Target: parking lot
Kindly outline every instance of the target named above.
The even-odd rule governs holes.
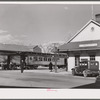
[[[20,70],[1,70],[0,73],[0,87],[3,88],[43,88],[41,89],[50,88],[62,89],[81,88],[96,88],[96,86],[94,86],[94,84],[96,80],[96,78],[94,77],[88,77],[84,78],[83,76],[72,76],[71,72],[67,72],[63,69],[58,69],[57,73],[55,73],[54,69],[53,72],[51,72],[47,69],[49,68],[41,68],[41,67],[35,70],[24,70],[24,71],[22,74]],[[91,85],[92,83],[92,87]]]

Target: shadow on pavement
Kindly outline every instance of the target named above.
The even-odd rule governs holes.
[[[59,87],[25,87],[24,86],[22,87],[22,86],[3,86],[3,85],[0,85],[0,88],[13,88],[13,89],[47,89],[48,91],[54,91],[50,89],[63,89],[63,88],[59,88]],[[64,88],[65,89],[65,88]],[[55,90],[54,90],[55,91]]]
[[[100,89],[100,84],[99,87],[96,83],[93,83],[84,85],[80,86],[70,88],[72,89],[77,89],[75,88],[86,89]]]
[[[100,85],[97,84],[96,83],[86,84],[86,85],[81,85],[81,86],[73,87],[69,89],[100,89]],[[21,86],[4,86],[2,85],[0,86],[0,88],[15,88],[15,89],[19,89],[20,88],[20,89],[26,89],[27,88],[28,89],[29,88],[30,89],[36,88],[36,89],[48,89],[49,88],[54,89],[50,87],[21,87]],[[54,88],[55,89],[55,88]],[[61,88],[60,89],[61,89]]]
[[[1,85],[0,88],[18,88],[16,89],[21,88],[25,89],[24,88],[26,89],[27,88],[34,89],[32,88],[43,89],[47,89],[47,87],[27,87],[15,86],[5,86]]]
[[[83,89],[100,89],[100,76],[97,76],[95,83],[87,84],[75,87],[70,88],[72,89],[78,88]]]

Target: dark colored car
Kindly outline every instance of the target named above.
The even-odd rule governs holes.
[[[79,62],[79,66],[78,66],[74,68],[72,68],[72,74],[75,75],[83,75],[84,77],[91,76],[98,76],[99,74],[99,62],[97,61],[81,61],[83,62]]]

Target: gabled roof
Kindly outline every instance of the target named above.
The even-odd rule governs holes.
[[[94,23],[96,25],[100,27],[100,23],[99,23],[94,20],[89,20],[91,21],[87,21],[89,22],[87,23],[75,34],[72,38],[67,41],[67,43],[71,42],[74,38],[84,30],[90,23]]]
[[[42,52],[41,47],[40,49],[39,45],[32,45],[27,47],[33,52]]]
[[[28,48],[31,49],[29,50],[33,52],[33,48],[34,48],[38,45],[29,45]]]
[[[79,30],[69,41],[68,39],[68,42],[58,47],[59,51],[66,51],[77,50],[81,50],[92,49],[97,48],[95,49],[100,49],[100,40],[93,40],[85,41],[71,42],[74,38],[80,34],[90,23],[94,23],[96,25],[100,27],[100,24],[97,22],[93,20],[91,20]],[[97,47],[93,46],[95,47],[86,47],[84,46],[85,47],[80,47],[79,48],[80,44],[87,45],[85,44],[90,44],[91,46],[91,43],[94,43],[92,44],[97,43]]]

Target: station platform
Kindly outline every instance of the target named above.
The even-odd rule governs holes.
[[[33,73],[39,73],[43,74],[41,73],[46,74],[50,74],[61,75],[72,74],[71,71],[65,71],[67,70],[62,68],[58,69],[58,67],[56,72],[54,68],[53,68],[52,72],[50,71],[48,67],[39,66],[37,69],[25,70],[24,69],[23,73],[30,73],[28,72]],[[0,71],[3,72],[8,72],[13,73],[14,72],[21,73],[21,70],[3,70],[1,69]]]
[[[51,73],[51,71],[50,71],[48,67],[44,67],[40,66],[36,69],[34,70],[24,70],[24,72],[31,72],[40,73],[53,74],[65,75],[66,74],[71,74],[71,71],[65,71],[67,70],[62,68],[58,69],[57,68],[57,73],[54,68]]]

